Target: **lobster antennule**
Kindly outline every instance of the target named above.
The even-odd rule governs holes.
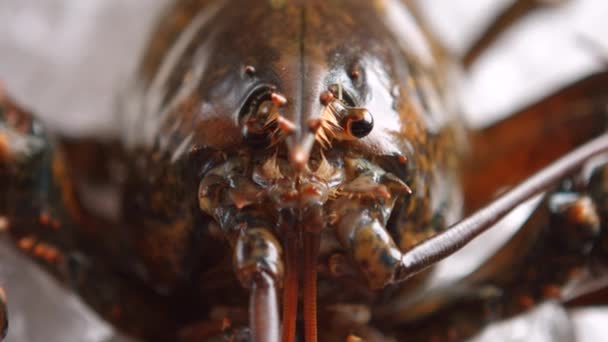
[[[304,315],[304,326],[305,342],[317,342],[317,261],[320,239],[319,234],[312,232],[304,232],[304,277],[303,281],[304,295],[303,303]]]
[[[287,236],[285,240],[285,252],[286,266],[283,294],[283,321],[282,342],[292,342],[296,340],[296,324],[298,312],[298,302],[299,280],[298,273],[300,262],[301,245],[303,246],[303,301],[304,341],[309,342],[317,342],[317,260],[319,252],[320,236],[318,231],[310,231],[308,225],[304,224],[299,231],[292,231]],[[298,242],[302,236],[302,244]],[[312,222],[319,222],[311,219]]]
[[[283,313],[282,336],[282,342],[294,342],[295,340],[297,315],[298,311],[298,274],[297,272],[299,263],[298,252],[298,235],[292,233],[285,238],[285,252],[286,266],[283,291]]]

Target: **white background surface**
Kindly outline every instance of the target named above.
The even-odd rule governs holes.
[[[0,5],[0,79],[18,100],[42,115],[47,125],[68,133],[87,131],[102,135],[113,129],[114,97],[127,87],[153,18],[166,0],[1,0]],[[508,33],[493,50],[483,57],[458,90],[463,94],[463,105],[475,125],[506,115],[510,111],[544,95],[567,83],[602,67],[597,56],[583,46],[577,38],[582,35],[597,41],[600,46],[608,46],[608,2],[604,0],[577,0],[564,7],[531,16]],[[93,315],[73,296],[67,294],[10,249],[0,244],[0,283],[6,286],[10,297],[11,325],[8,342],[26,342],[103,341],[112,338],[112,330]],[[461,51],[501,5],[507,4],[510,0],[421,0],[434,27],[455,53]],[[551,340],[547,327],[555,326],[570,327],[561,323],[569,318],[559,310],[550,306],[541,308],[533,318],[521,320],[508,330],[490,334],[484,340],[529,341],[533,335],[535,341]],[[608,317],[600,311],[587,311],[576,316],[576,334],[584,341],[601,341],[608,331],[602,324]],[[465,256],[460,259],[452,259],[453,264],[462,265],[472,258]],[[492,238],[488,238],[474,249],[483,249]]]

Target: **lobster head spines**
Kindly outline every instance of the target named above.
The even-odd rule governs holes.
[[[189,25],[173,38],[172,47],[156,70],[156,77],[146,85],[146,125],[153,126],[157,143],[169,151],[185,147],[210,148],[224,151],[238,149],[245,145],[274,146],[284,142],[289,152],[289,158],[294,168],[303,169],[316,145],[326,149],[345,141],[366,155],[393,155],[404,149],[397,142],[402,136],[420,134],[426,125],[418,124],[422,109],[412,105],[409,96],[417,92],[405,89],[411,85],[412,66],[403,61],[410,59],[413,65],[424,59],[421,52],[405,56],[401,42],[421,41],[419,32],[395,32],[384,23],[392,10],[389,6],[376,6],[373,2],[325,1],[285,2],[278,6],[272,1],[255,0],[246,12],[238,2],[202,2],[198,15],[189,15]],[[354,7],[345,12],[343,6]]]

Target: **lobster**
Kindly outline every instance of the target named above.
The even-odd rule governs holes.
[[[120,117],[119,133],[114,139],[69,138],[45,129],[38,120],[3,93],[0,99],[0,189],[5,195],[0,203],[1,228],[23,250],[120,330],[139,338],[158,341],[343,341],[460,340],[473,334],[488,320],[516,315],[544,299],[556,299],[569,306],[601,297],[601,290],[564,295],[565,285],[602,278],[606,257],[606,168],[599,157],[608,150],[608,137],[603,133],[607,82],[605,72],[594,74],[484,130],[468,133],[450,96],[456,64],[424,27],[411,5],[401,1],[267,1],[180,0],[166,13],[147,48],[129,107]],[[545,198],[521,230],[483,266],[455,284],[437,289],[426,288],[431,266],[463,247],[524,201],[545,192]],[[537,1],[521,0],[504,13],[463,59],[466,67],[509,22],[539,5]],[[7,330],[5,293],[0,291],[0,328]],[[497,188],[511,188],[495,198]]]

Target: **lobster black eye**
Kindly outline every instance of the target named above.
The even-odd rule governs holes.
[[[349,114],[346,118],[346,128],[347,133],[356,138],[362,138],[368,135],[372,131],[374,124],[373,116],[371,114],[367,109],[361,108],[351,108]]]

